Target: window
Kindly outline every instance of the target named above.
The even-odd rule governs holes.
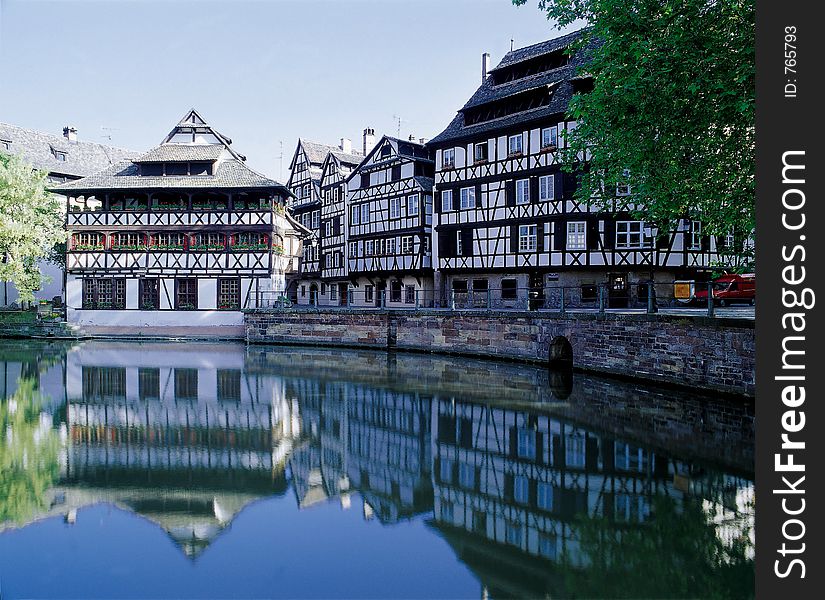
[[[544,149],[549,148],[553,148],[557,147],[558,143],[557,127],[555,126],[542,129],[541,134],[541,148]]]
[[[414,194],[407,197],[407,216],[417,216],[419,213],[419,198],[418,194]]]
[[[372,240],[367,240],[365,243],[365,255],[368,256],[373,256],[375,253],[374,245],[374,241]]]
[[[454,506],[452,502],[446,501],[441,501],[441,516],[442,520],[449,522],[453,522],[454,516]]]
[[[235,402],[240,402],[241,398],[241,371],[238,369],[217,369],[217,397],[218,401]]]
[[[360,178],[360,188],[364,189],[370,186],[370,174],[368,173],[361,173]]]
[[[360,210],[361,208],[361,220],[360,218],[362,224],[368,224],[370,221],[370,214],[369,205],[370,204],[366,203],[361,205]]]
[[[337,285],[331,285],[329,289],[330,293],[330,300],[333,301],[337,301],[338,299],[338,289]],[[336,255],[336,259],[338,257],[337,253]]]
[[[460,462],[458,471],[459,483],[460,486],[466,489],[473,489],[475,486],[475,469],[473,465],[462,462]]]
[[[515,185],[516,193],[516,204],[526,204],[530,202],[529,183],[528,179],[517,180]]]
[[[302,197],[305,198],[309,198],[311,195],[311,185],[306,183],[303,187]]]
[[[268,247],[268,235],[261,233],[255,233],[248,232],[244,233],[241,233],[231,236],[231,248],[234,250],[266,250]]]
[[[53,150],[53,154],[55,158],[59,161],[64,162],[67,160],[67,154],[64,152],[56,150]]]
[[[735,234],[732,232],[726,235],[724,240],[724,244],[725,248],[730,249],[734,248],[735,242]]]
[[[8,140],[0,140],[0,149],[6,150],[10,150],[11,144],[12,142]]]
[[[616,196],[628,196],[631,192],[631,188],[629,184],[626,180],[630,177],[630,172],[628,169],[624,169],[622,175],[622,176],[625,181],[621,181],[617,182],[616,189]]]
[[[442,212],[444,212],[452,210],[453,198],[453,190],[442,190]]]
[[[402,254],[411,254],[413,251],[413,236],[401,236],[401,250]]]
[[[505,541],[509,544],[520,547],[522,543],[522,527],[518,524],[508,520],[505,524]]]
[[[372,285],[365,285],[365,301],[368,302],[373,302],[374,300],[374,286]]]
[[[545,201],[552,200],[554,197],[554,175],[547,175],[539,177],[539,201]]]
[[[536,459],[536,433],[534,429],[517,429],[517,455],[519,458]]]
[[[306,285],[301,285],[301,297],[306,297]]]
[[[566,246],[568,250],[581,250],[586,249],[586,222],[567,222],[567,239]]]
[[[452,289],[455,293],[459,293],[466,294],[468,290],[468,284],[467,280],[461,279],[454,279],[452,282]]]
[[[444,149],[442,153],[442,168],[453,168],[455,165],[455,149]]]
[[[158,368],[138,368],[138,384],[139,398],[141,401],[152,400],[158,400],[160,397],[160,374]]]
[[[690,224],[690,233],[689,250],[701,250],[701,222],[693,220]]]
[[[325,231],[325,235],[327,238],[331,237],[332,233],[332,223],[331,221],[327,221],[326,220],[324,229]]]
[[[519,252],[528,252],[535,251],[537,247],[537,225],[521,225],[519,228]]]
[[[104,249],[104,238],[103,234],[95,233],[78,233],[73,235],[72,240],[72,250],[78,251],[95,250],[100,250]]]
[[[553,488],[551,484],[547,483],[537,483],[537,506],[542,509],[548,511],[553,511]]]
[[[391,198],[389,201],[389,218],[396,219],[401,217],[401,198]]]
[[[140,304],[139,308],[142,310],[157,310],[159,307],[160,294],[159,293],[160,287],[158,279],[140,279],[139,291],[140,299]]]
[[[650,241],[646,236],[644,230],[644,222],[640,221],[620,221],[616,223],[616,248],[640,248],[650,246]]]
[[[597,300],[598,296],[598,290],[596,284],[581,284],[581,301],[593,301]]]
[[[401,176],[401,167],[400,165],[396,165],[391,168],[390,175],[391,181],[395,181],[400,180]]]
[[[358,256],[358,242],[354,241],[350,241],[352,242],[349,242],[349,254],[350,258],[354,258]]]
[[[485,142],[481,143],[474,144],[474,162],[478,163],[481,162],[486,162],[488,159],[488,144]]]
[[[179,310],[194,310],[198,308],[198,280],[193,278],[176,279],[176,304],[175,308]]]
[[[644,473],[648,467],[648,457],[646,453],[642,448],[621,442],[616,441],[614,444],[614,467],[618,470]]]
[[[475,208],[475,187],[468,187],[460,189],[460,205],[461,209]]]
[[[580,468],[584,468],[585,464],[585,437],[582,435],[571,435],[566,437],[565,442],[565,462],[567,467]]]
[[[405,285],[405,304],[415,304],[416,292],[415,285]]]
[[[140,168],[142,176],[163,176],[163,163],[155,163],[149,164],[143,163]]]
[[[522,133],[517,135],[511,136],[508,139],[508,153],[510,156],[515,155],[519,155],[523,153],[523,137]]]
[[[501,282],[501,298],[504,300],[513,300],[517,298],[517,279],[503,279]]]
[[[126,290],[125,279],[121,278],[88,278],[83,280],[82,285],[82,309],[89,309],[105,310],[109,309],[126,309]]]
[[[521,504],[529,504],[529,485],[530,483],[528,478],[523,476],[515,476],[514,481],[513,496],[515,501]]]
[[[456,256],[462,256],[464,252],[463,246],[462,233],[461,231],[456,231]]]
[[[320,227],[320,211],[313,211],[312,214],[312,228],[315,229],[319,229]]]
[[[358,225],[360,222],[359,216],[360,216],[359,210],[360,210],[359,206],[353,206],[350,210],[350,225]]]
[[[556,535],[543,532],[539,534],[539,554],[547,559],[554,560],[557,558],[557,539]]]
[[[192,236],[190,244],[190,250],[213,251],[217,251],[224,250],[226,245],[225,235],[221,233],[200,233]]]
[[[338,269],[341,265],[341,253],[339,252],[335,252],[334,255],[334,266]]]
[[[484,511],[474,510],[472,520],[472,527],[474,532],[486,535],[487,531],[487,515]]]
[[[385,243],[385,253],[389,255],[395,254],[396,250],[396,238],[388,238]]]
[[[151,244],[153,248],[168,250],[183,250],[185,246],[185,236],[181,233],[158,233],[152,237]]]
[[[236,278],[220,278],[218,281],[218,287],[217,308],[220,310],[239,310],[240,306],[240,279]]]
[[[104,400],[123,400],[126,396],[126,369],[122,367],[93,367],[83,366],[81,371],[82,383],[82,391],[84,400],[99,401]]]
[[[112,245],[112,249],[117,250],[142,250],[145,246],[145,238],[143,234],[137,233],[117,233],[113,238]]]
[[[198,398],[198,370],[193,368],[174,368],[174,383],[175,397],[179,400],[192,400],[196,401]]]
[[[165,172],[167,176],[183,176],[188,174],[188,164],[183,162],[171,162],[165,164]]]

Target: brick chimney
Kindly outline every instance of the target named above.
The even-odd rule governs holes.
[[[363,152],[365,156],[372,150],[376,142],[374,129],[370,127],[364,129],[363,134]]]
[[[490,53],[482,53],[482,66],[481,79],[483,84],[486,80],[490,69]]]
[[[347,138],[341,138],[339,147],[343,152],[348,153],[352,153],[352,141]]]
[[[66,139],[70,142],[77,142],[77,128],[73,126],[65,126],[63,129],[63,134]]]

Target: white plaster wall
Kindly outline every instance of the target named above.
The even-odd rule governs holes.
[[[80,325],[113,326],[130,326],[134,327],[149,326],[234,326],[243,325],[243,313],[239,311],[202,310],[194,311],[162,311],[122,310],[79,310],[67,307],[67,318],[68,322]]]
[[[126,309],[134,309],[138,308],[138,292],[139,280],[135,279],[126,279]]]
[[[198,309],[217,309],[217,279],[198,279]]]

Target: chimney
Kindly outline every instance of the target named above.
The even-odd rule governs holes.
[[[419,137],[419,142],[421,145],[425,145],[427,141],[427,138],[423,137],[421,137],[420,139]]]
[[[416,138],[415,135],[411,134],[410,134],[408,138],[408,141],[415,143],[416,142]]]
[[[370,127],[365,129],[363,133],[363,154],[366,156],[368,152],[372,150],[376,142],[375,137],[375,133],[374,129]]]
[[[483,83],[486,81],[490,67],[490,53],[482,53],[482,71],[481,78]]]
[[[77,128],[73,126],[67,126],[63,128],[63,134],[66,139],[70,142],[77,142]]]
[[[348,153],[352,153],[352,141],[347,138],[341,138],[340,143],[340,148],[343,152]]]

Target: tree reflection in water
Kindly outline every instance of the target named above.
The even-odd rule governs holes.
[[[0,429],[3,433],[3,439],[0,445],[0,522],[24,523],[46,507],[46,493],[56,480],[59,473],[60,434],[52,428],[52,417],[42,411],[43,397],[37,389],[37,379],[30,377],[18,379],[17,389],[11,396],[0,402]]]

